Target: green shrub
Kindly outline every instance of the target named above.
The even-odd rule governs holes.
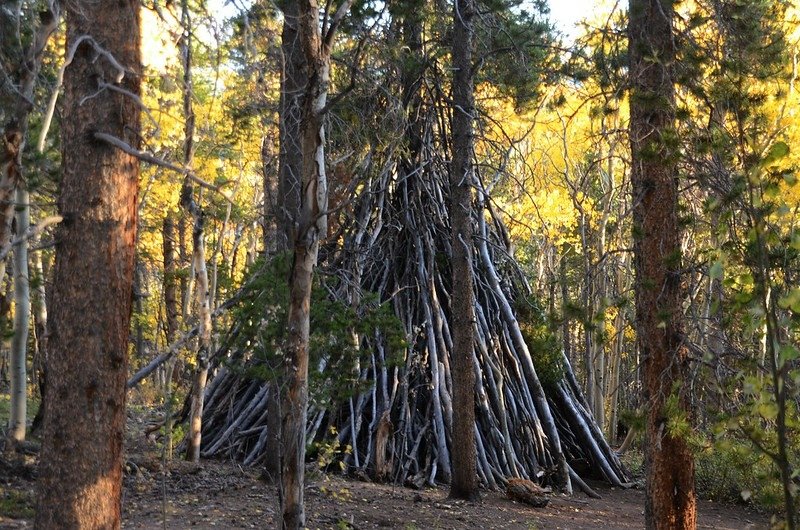
[[[16,491],[0,487],[0,514],[12,519],[30,519],[34,517],[35,513],[35,501],[32,492]]]
[[[782,490],[778,472],[770,459],[762,453],[754,450],[747,441],[726,438],[718,440],[699,451],[695,456],[696,472],[696,485],[698,493],[702,498],[728,502],[751,502],[766,509],[779,509],[782,504]]]
[[[372,349],[364,347],[364,340],[383,340],[387,354],[386,364],[393,365],[400,362],[405,345],[405,337],[402,323],[394,314],[389,304],[380,302],[376,293],[363,292],[357,308],[330,295],[336,289],[324,284],[318,275],[314,280],[310,313],[309,366],[309,397],[312,402],[336,403],[361,391],[358,368],[368,362]],[[256,262],[248,275],[250,279],[233,313],[237,324],[232,349],[244,352],[257,362],[244,363],[240,361],[233,369],[246,369],[251,376],[266,379],[277,379],[282,372],[288,319],[290,255],[286,253],[277,256],[266,262],[260,260]],[[353,341],[355,334],[362,338],[359,345]]]
[[[563,379],[565,371],[561,346],[555,334],[550,326],[544,310],[537,299],[530,297],[521,297],[517,300],[516,309],[517,317],[521,332],[532,357],[536,372],[543,386],[553,386]]]

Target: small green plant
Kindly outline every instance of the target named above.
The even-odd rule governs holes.
[[[165,460],[171,460],[173,456],[173,452],[175,445],[181,441],[185,435],[185,425],[181,423],[175,424],[175,415],[186,398],[185,393],[179,391],[179,387],[170,381],[162,397],[165,416],[164,423],[160,429],[161,439],[159,443],[159,448]]]
[[[307,456],[316,460],[318,468],[322,474],[322,479],[324,484],[320,487],[320,491],[324,494],[338,501],[347,501],[351,499],[352,495],[351,491],[345,487],[334,487],[333,480],[327,474],[335,468],[341,473],[346,470],[345,458],[352,453],[352,448],[349,444],[343,445],[339,443],[336,428],[332,425],[328,430],[328,437],[318,442],[313,442],[307,445]]]
[[[13,519],[30,519],[34,517],[35,513],[35,502],[32,494],[28,493],[0,488],[0,514]]]
[[[339,519],[336,524],[336,526],[337,530],[349,530],[353,528],[353,525],[347,520],[343,519]]]
[[[630,472],[632,476],[638,479],[643,479],[645,473],[644,464],[644,453],[639,449],[631,449],[621,454],[620,459],[625,468]]]
[[[320,470],[327,472],[331,470],[331,466],[336,465],[341,472],[345,470],[344,458],[348,455],[352,453],[352,448],[349,444],[344,446],[339,443],[335,426],[331,426],[328,430],[329,437],[321,441],[308,444],[307,451],[307,455],[315,459]]]

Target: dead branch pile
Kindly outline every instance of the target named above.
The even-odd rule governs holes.
[[[447,151],[432,141],[429,126],[418,155],[388,159],[362,187],[351,211],[341,217],[339,232],[321,253],[325,269],[336,281],[329,281],[331,296],[356,304],[361,292],[379,293],[382,303],[389,304],[402,324],[408,342],[400,363],[393,363],[380,329],[355,338],[368,355],[357,367],[361,391],[342,403],[311,404],[306,439],[352,447],[342,458],[348,472],[415,486],[450,480],[450,449],[460,441],[451,439],[452,393],[449,352],[452,344],[449,321],[451,283],[449,261],[451,246],[447,204],[447,164],[435,153]],[[569,489],[572,483],[585,487],[574,468],[619,486],[627,482],[626,473],[593,420],[566,357],[562,380],[543,386],[514,312],[515,301],[526,293],[526,284],[510,254],[505,229],[483,190],[479,190],[473,247],[476,262],[472,277],[459,280],[474,282],[476,297],[476,345],[473,361],[477,376],[476,423],[480,479],[490,488],[505,485],[509,477],[521,477]],[[203,455],[231,458],[257,466],[279,457],[266,450],[278,424],[268,401],[274,398],[269,382],[246,376],[246,371],[221,368],[208,388],[203,426]],[[235,351],[229,356],[246,365],[250,358],[247,351]]]

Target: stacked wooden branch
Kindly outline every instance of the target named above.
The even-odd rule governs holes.
[[[451,286],[449,263],[451,247],[447,208],[447,164],[435,154],[446,151],[431,140],[418,158],[426,162],[388,159],[381,170],[362,187],[351,212],[341,218],[340,232],[322,252],[329,275],[339,279],[330,283],[330,293],[348,303],[357,301],[360,291],[378,292],[383,303],[390,304],[403,326],[408,341],[401,363],[393,362],[381,330],[356,338],[367,351],[369,361],[358,366],[361,391],[343,403],[313,404],[308,414],[307,440],[335,442],[353,448],[342,457],[349,472],[418,487],[450,479],[450,449],[460,441],[451,439],[452,387],[449,352],[452,344],[449,320]],[[473,360],[477,378],[476,425],[479,479],[488,487],[502,487],[511,476],[547,483],[569,491],[573,482],[588,490],[575,470],[618,486],[628,482],[627,474],[595,423],[565,357],[563,380],[543,387],[513,309],[515,300],[526,293],[526,283],[508,252],[507,238],[501,220],[492,212],[488,198],[478,189],[479,214],[475,219],[475,269],[472,276],[476,295],[476,346]],[[269,416],[270,382],[246,377],[246,371],[222,368],[209,386],[203,428],[203,455],[238,459],[247,465],[258,465],[279,456],[264,451],[280,422]],[[236,351],[228,365],[251,363],[248,351]]]

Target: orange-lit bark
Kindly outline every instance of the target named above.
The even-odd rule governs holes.
[[[678,219],[677,150],[674,137],[675,99],[671,68],[675,55],[672,27],[672,3],[656,0],[630,0],[629,32],[630,78],[630,135],[632,158],[634,260],[636,278],[637,338],[642,360],[642,377],[647,414],[645,454],[646,476],[646,527],[652,529],[691,529],[696,527],[696,508],[693,455],[684,436],[669,431],[667,401],[676,395],[680,412],[690,419],[685,384],[687,349],[683,342],[681,291],[681,254]]]
[[[57,229],[51,317],[49,323],[48,389],[45,396],[46,413],[39,471],[36,528],[121,528],[122,453],[125,407],[129,325],[131,313],[139,160],[113,147],[91,138],[95,130],[112,134],[135,146],[139,143],[140,108],[134,99],[115,90],[98,90],[98,80],[115,84],[137,95],[140,89],[139,2],[123,1],[112,5],[76,0],[67,3],[67,47],[78,44],[73,60],[66,70],[64,82],[65,93],[62,117],[63,174],[58,205],[64,219]],[[124,74],[110,61],[109,56],[125,68]],[[111,56],[96,53],[101,45]]]

